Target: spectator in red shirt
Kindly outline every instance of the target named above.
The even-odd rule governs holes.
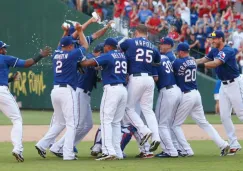
[[[226,12],[227,7],[228,3],[228,0],[218,0],[219,2],[218,1],[221,15],[224,13],[222,12]]]
[[[153,16],[148,18],[145,24],[148,28],[149,33],[148,38],[151,42],[155,43],[155,42],[159,41],[159,37],[158,35],[159,31],[158,30],[159,26],[161,23],[160,24],[160,19],[158,15],[158,13],[153,13]]]
[[[203,0],[201,4],[195,6],[198,6],[199,10],[199,18],[202,18],[204,14],[209,14],[210,10],[210,8],[211,8],[209,3],[207,3],[207,0]]]
[[[131,30],[133,31],[139,23],[139,19],[137,17],[138,10],[136,5],[133,5],[132,11],[129,12],[129,18],[130,22],[129,25]]]
[[[172,25],[169,31],[168,36],[169,37],[174,40],[178,39],[180,35],[179,34],[177,31],[177,30],[176,26]]]
[[[113,1],[114,5],[115,3],[114,10],[114,17],[115,27],[118,32],[121,32],[121,23],[120,25],[121,21],[120,23],[121,19],[120,19],[124,6],[124,4],[120,1],[122,0],[117,0],[117,2]]]

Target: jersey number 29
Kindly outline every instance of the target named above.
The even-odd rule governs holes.
[[[127,74],[127,62],[125,61],[116,61],[115,64],[115,72],[116,74],[120,74],[122,71],[123,74]]]
[[[197,81],[196,80],[196,69],[195,68],[191,70],[189,69],[188,68],[185,72],[186,76],[185,74],[185,82]]]
[[[139,62],[143,62],[145,60],[142,58],[140,58],[144,56],[144,53],[146,58],[145,61],[148,63],[152,63],[152,57],[153,51],[151,50],[145,50],[140,48],[136,50],[137,55],[136,53],[136,59],[135,60]]]

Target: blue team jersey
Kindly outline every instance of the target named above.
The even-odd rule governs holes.
[[[210,51],[206,57],[207,59],[211,60],[218,59],[222,61],[224,63],[216,68],[215,69],[216,73],[219,79],[223,81],[226,80],[230,80],[238,77],[240,74],[236,59],[237,49],[231,48],[231,47],[227,45],[220,51],[216,48],[214,48]]]
[[[176,58],[173,52],[171,51],[168,52],[164,54],[162,52],[162,55],[164,55],[168,57],[171,63],[172,62],[176,59]]]
[[[156,83],[156,85],[158,89],[159,90],[167,86],[173,85],[177,83],[176,82],[172,65],[168,57],[164,55],[161,55],[161,65],[156,67],[153,67],[153,76],[158,76],[159,79],[158,80]]]
[[[94,40],[91,34],[90,36],[86,36],[86,39],[89,45],[91,45],[92,44]],[[77,42],[74,44],[76,49],[77,48],[83,47]],[[74,37],[73,39],[75,40]]]
[[[98,71],[93,67],[88,67],[84,69],[85,73],[83,74],[78,73],[78,83],[77,87],[81,88],[87,91],[92,92],[94,86],[95,87],[96,87],[97,81],[97,77]],[[91,53],[90,53],[86,55],[86,58],[89,59],[95,58],[95,56]]]
[[[101,77],[102,75],[102,81],[104,85],[111,84],[120,84],[120,83],[124,84],[126,83],[127,65],[127,61],[124,55],[124,54],[119,51],[116,50],[110,51],[109,52],[104,54],[96,58],[92,58],[97,62],[98,66],[102,66]]]
[[[222,81],[218,80],[217,79],[214,91],[214,94],[219,94],[219,91],[221,86],[221,82]]]
[[[59,49],[54,52],[52,59],[53,63],[54,81],[54,85],[67,84],[76,89],[78,77],[77,79],[77,62],[82,60],[84,56],[83,53],[83,48],[77,48],[70,51],[65,51],[59,50]]]
[[[132,39],[128,39],[121,43],[120,46],[120,47],[124,52],[128,62],[128,72],[131,76],[131,74],[142,73],[147,73],[152,75],[152,63],[159,63],[160,61],[160,54],[159,52],[154,46],[151,42],[144,38],[134,38]]]
[[[186,58],[179,58],[174,61],[173,66],[174,71],[177,85],[179,86],[182,92],[184,92],[192,90],[197,89],[196,77],[197,67],[196,63],[193,58],[189,57],[184,57]]]
[[[8,86],[8,79],[9,71],[9,67],[24,67],[25,64],[25,60],[21,60],[21,59],[11,56],[4,55],[0,55],[0,85],[3,85]]]

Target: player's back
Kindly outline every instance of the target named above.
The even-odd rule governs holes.
[[[148,40],[142,37],[140,37],[138,38],[128,39],[122,43],[120,45],[121,49],[125,52],[125,55],[127,59],[128,65],[128,72],[131,76],[131,74],[144,73],[152,74],[152,64],[153,62],[157,63],[161,62],[159,61],[160,57],[159,52],[155,49],[154,45]]]
[[[126,82],[127,66],[127,62],[126,58],[123,53],[117,50],[113,50],[98,57],[93,60],[96,60],[98,64],[102,66],[102,70],[101,73],[102,77],[102,81],[104,85],[109,84],[125,84]]]
[[[177,84],[180,88],[182,92],[187,92],[191,90],[197,89],[196,77],[197,71],[197,67],[196,63],[194,59],[190,57],[183,57],[185,58],[180,58],[175,60],[173,64],[173,68],[175,73],[175,76]]]
[[[67,84],[76,89],[77,81],[77,62],[82,59],[83,56],[82,55],[81,49],[78,48],[71,51],[67,51],[57,50],[54,52],[52,60],[53,60],[53,64],[54,80],[54,85]]]
[[[156,67],[153,67],[153,76],[157,76],[156,75],[159,77],[157,82],[156,83],[158,90],[167,86],[176,84],[176,82],[172,65],[169,58],[167,56],[163,55],[161,55],[161,65]]]

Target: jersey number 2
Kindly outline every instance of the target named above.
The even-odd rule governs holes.
[[[61,71],[62,65],[62,61],[57,61],[56,64],[56,73],[62,73],[62,69]]]
[[[185,72],[186,76],[185,74],[185,82],[189,82],[197,80],[196,79],[196,69],[191,69],[193,70],[187,69]]]
[[[122,71],[123,74],[127,74],[127,65],[126,61],[116,61],[115,64],[115,73],[120,74]]]
[[[140,48],[138,50],[137,48],[136,54],[137,52],[136,57],[136,61],[141,62],[145,61],[144,60],[143,58],[141,58],[145,53],[146,60],[145,58],[146,62],[148,63],[151,63],[152,61],[152,57],[153,51],[151,50],[144,50]]]

